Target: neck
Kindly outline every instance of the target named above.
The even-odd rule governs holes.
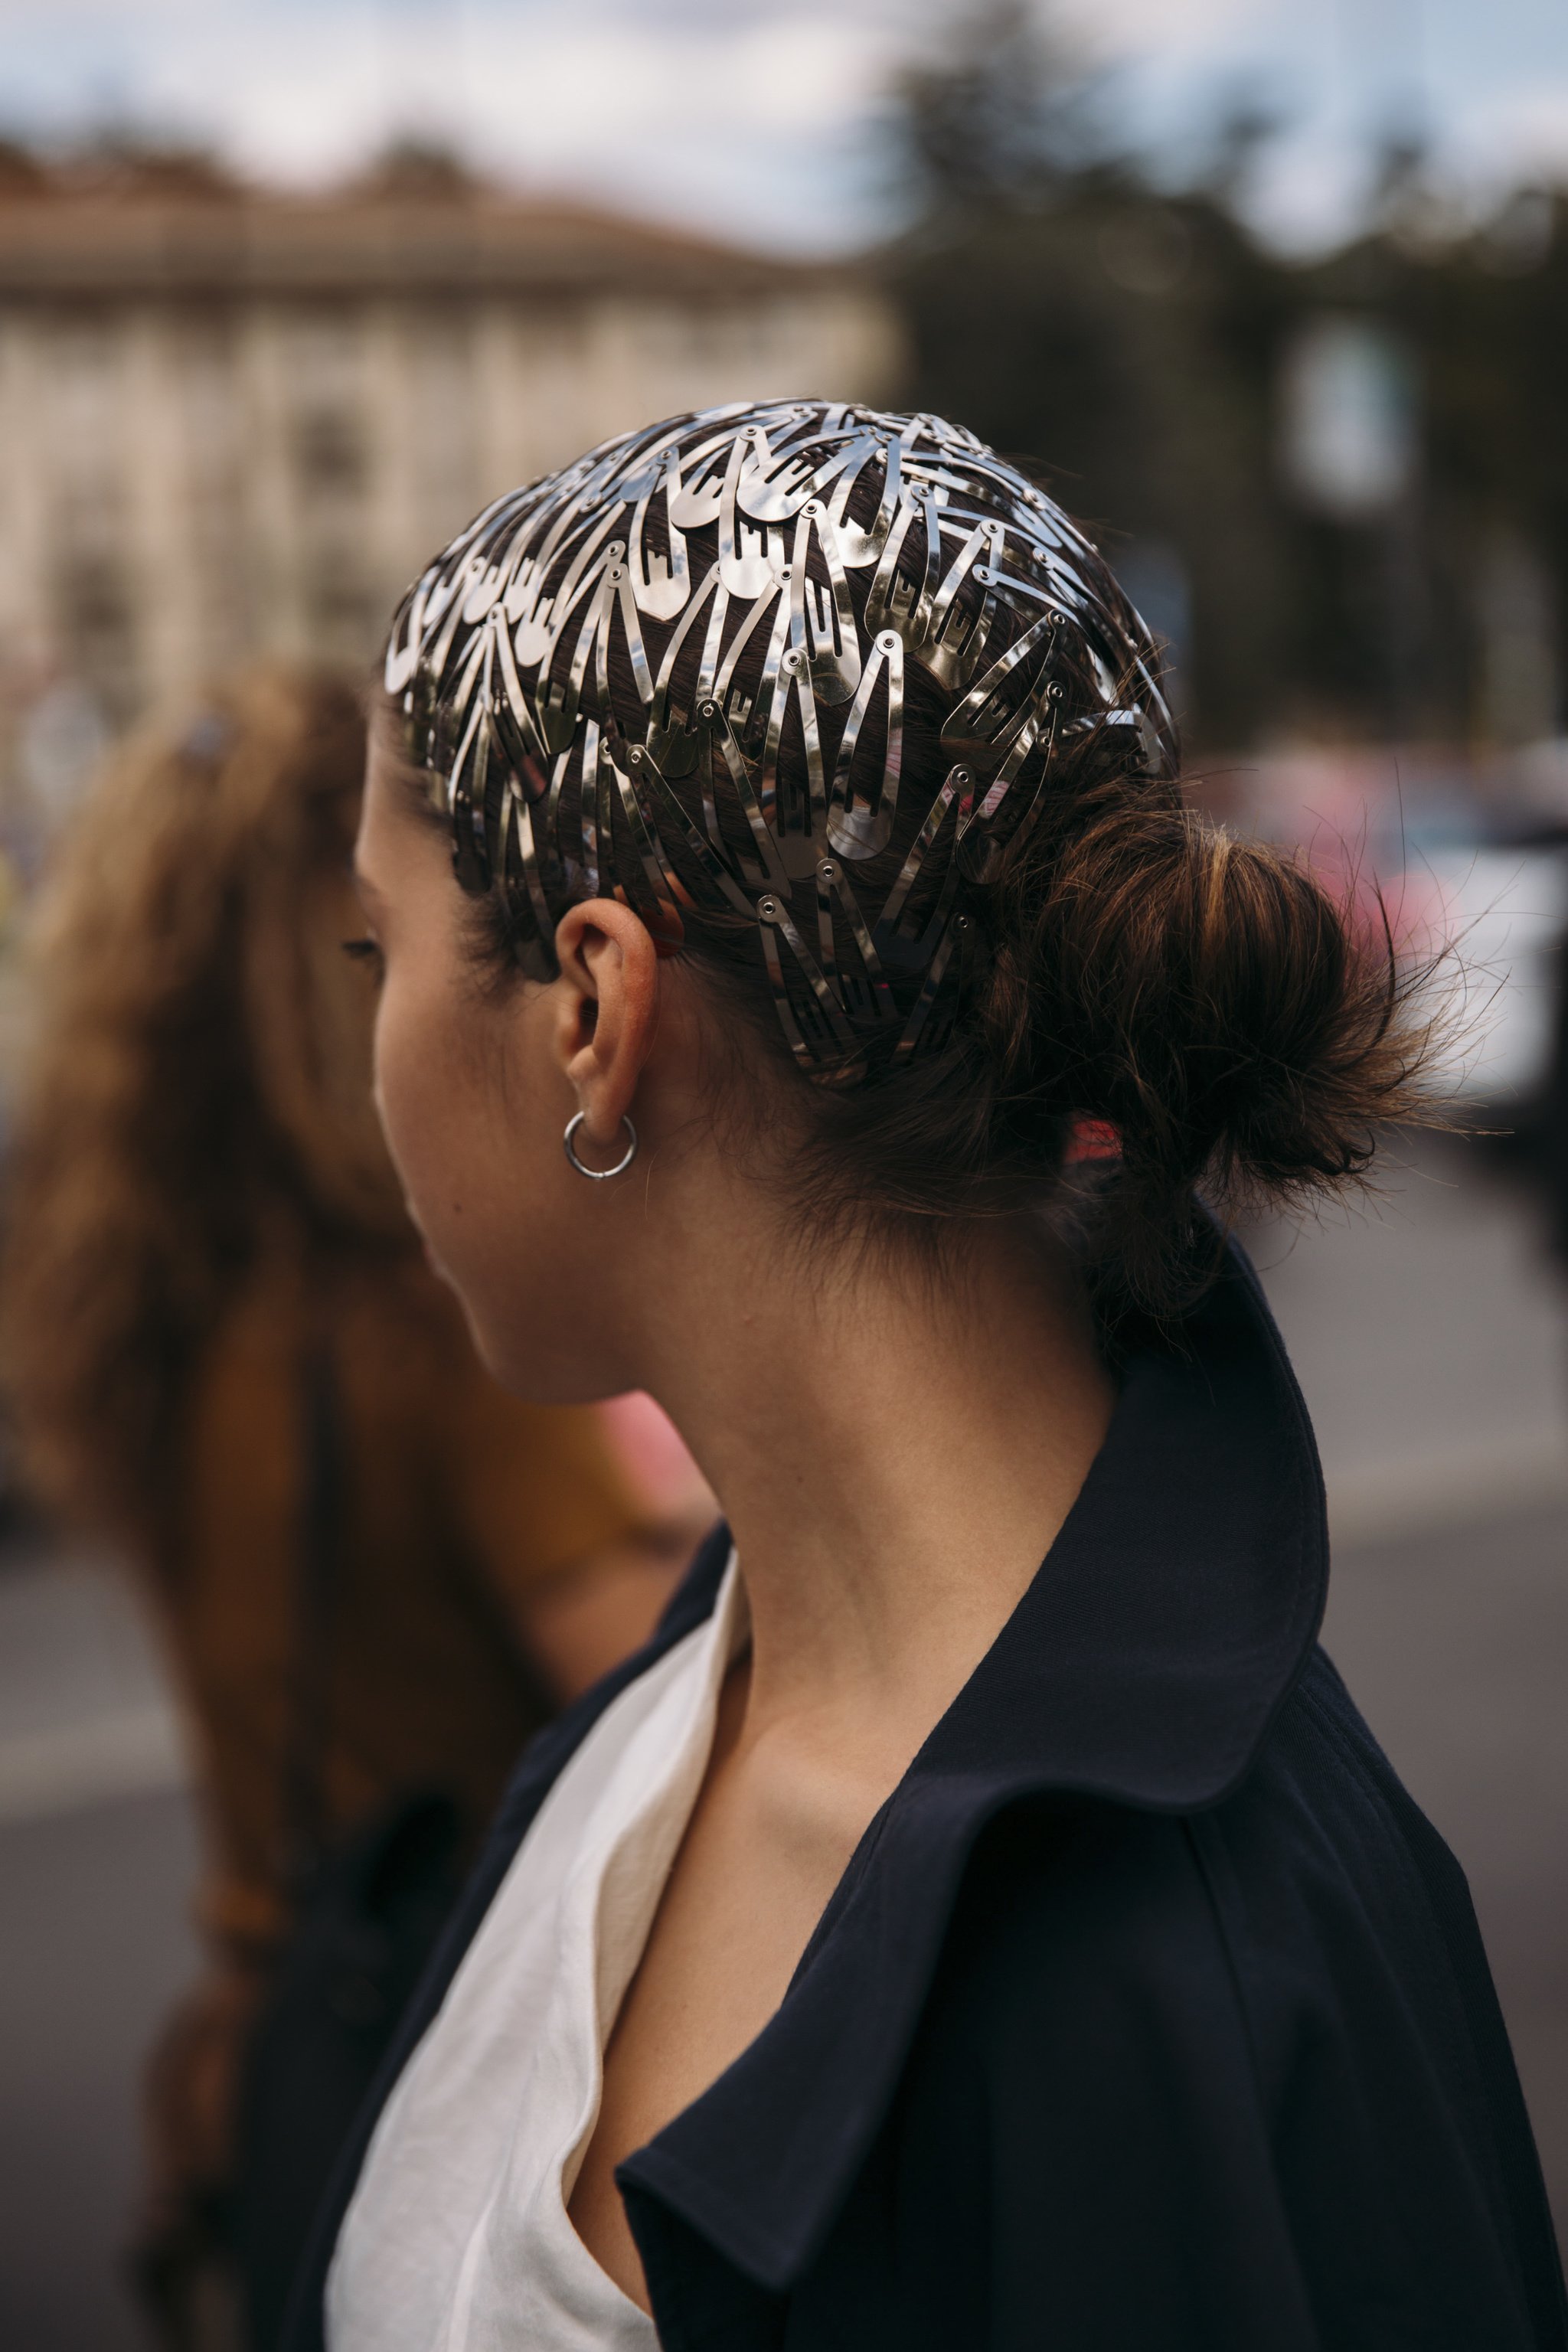
[[[999,1633],[1060,1528],[1106,1432],[1113,1400],[1086,1306],[1059,1259],[1016,1222],[984,1226],[942,1269],[871,1251],[816,1264],[781,1232],[758,1247],[753,1194],[746,1218],[694,1220],[701,1246],[681,1251],[687,1311],[678,1329],[649,1344],[645,1383],[670,1413],[720,1498],[734,1535],[753,1620],[749,1720],[877,1709],[935,1719]]]

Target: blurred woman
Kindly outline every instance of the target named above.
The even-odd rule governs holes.
[[[333,678],[270,672],[231,685],[174,734],[150,734],[110,770],[66,844],[38,924],[38,1032],[14,1151],[4,1293],[9,1379],[34,1484],[132,1559],[161,1624],[198,1755],[208,1853],[199,1906],[210,1966],[166,2032],[152,2073],[153,2210],[142,2265],[175,2343],[205,2340],[200,2312],[227,2229],[240,2053],[309,1880],[352,1831],[381,1819],[363,1867],[380,1874],[375,1953],[353,1979],[368,2055],[424,1947],[445,1880],[395,1804],[422,1790],[446,1799],[460,1851],[475,1838],[522,1742],[556,1706],[648,1634],[667,1591],[669,1549],[592,1412],[519,1404],[480,1370],[454,1302],[426,1267],[378,1135],[369,1088],[370,989],[342,947],[359,924],[347,873],[364,766],[364,722],[354,689]]]

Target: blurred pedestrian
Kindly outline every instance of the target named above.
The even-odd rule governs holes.
[[[347,872],[363,774],[364,723],[355,689],[333,677],[274,671],[233,682],[172,731],[152,731],[111,764],[60,850],[36,933],[38,1027],[12,1157],[3,1288],[6,1371],[37,1488],[130,1559],[154,1609],[190,1726],[206,1840],[199,1910],[209,1965],[165,2032],[151,2072],[152,2189],[140,2269],[173,2344],[214,2341],[237,2233],[252,2280],[252,2336],[270,2338],[294,2237],[453,1882],[527,1736],[651,1630],[671,1578],[671,1546],[594,1412],[517,1403],[479,1367],[456,1303],[426,1265],[382,1145],[369,1093],[371,985],[342,950],[361,929]],[[316,1990],[294,1989],[236,2157],[246,2042],[310,1891],[355,1835],[353,1886],[336,1885],[337,1940],[369,1937],[358,1958],[321,1948]]]

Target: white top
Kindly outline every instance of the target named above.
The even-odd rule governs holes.
[[[722,1679],[750,1633],[743,1590],[731,1555],[713,1613],[616,1696],[576,1750],[543,1801],[447,1993],[383,2111],[338,2241],[325,2294],[330,2352],[658,2352],[654,2324],[598,2266],[572,2226],[565,2207],[600,2109],[603,2047],[641,1955],[708,1763]]]

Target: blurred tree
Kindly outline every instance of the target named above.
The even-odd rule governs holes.
[[[904,79],[895,122],[916,219],[892,266],[915,352],[915,403],[950,413],[1014,456],[1047,470],[1051,488],[1089,523],[1133,587],[1141,575],[1184,580],[1185,630],[1177,686],[1191,724],[1209,740],[1251,736],[1275,718],[1268,682],[1281,674],[1282,594],[1271,449],[1271,367],[1284,298],[1279,269],[1257,249],[1217,186],[1164,194],[1118,142],[1105,94],[1038,34],[1024,6],[1004,3],[969,18],[951,55]],[[1237,174],[1262,126],[1238,123],[1222,155],[1225,173]]]
[[[64,187],[180,200],[228,199],[245,193],[243,181],[220,156],[207,147],[160,137],[133,127],[107,126],[73,150],[62,162],[58,175]]]
[[[487,183],[451,146],[411,132],[394,139],[374,157],[357,184],[364,193],[434,202],[464,200],[482,193]]]
[[[1405,627],[1414,715],[1425,732],[1506,743],[1562,727],[1568,575],[1568,455],[1562,430],[1563,386],[1568,381],[1568,247],[1563,199],[1525,190],[1481,226],[1455,219],[1409,157],[1403,170],[1384,174],[1378,213],[1362,237],[1294,278],[1297,302],[1379,320],[1401,338],[1419,375],[1422,434],[1421,471],[1411,509],[1401,523],[1408,547],[1393,600],[1412,609],[1384,615],[1383,637]],[[1314,690],[1363,702],[1371,688],[1366,628],[1354,625],[1377,579],[1379,554],[1364,535],[1298,523],[1294,560],[1303,610],[1293,657]],[[1500,688],[1500,669],[1533,681],[1512,693]]]
[[[1026,207],[1057,193],[1076,170],[1098,158],[1100,142],[1088,84],[1073,72],[1023,0],[982,0],[942,57],[908,68],[899,83],[900,161],[927,231],[958,228],[969,214],[995,206]]]
[[[1413,139],[1389,140],[1373,171],[1367,228],[1342,250],[1307,265],[1271,253],[1247,228],[1240,208],[1259,150],[1279,126],[1270,114],[1242,103],[1221,126],[1206,165],[1174,191],[1118,135],[1113,85],[1084,77],[1019,0],[989,0],[960,23],[946,54],[903,78],[891,121],[911,225],[888,265],[911,334],[914,404],[947,412],[1046,474],[1056,495],[1087,521],[1136,595],[1146,580],[1183,583],[1179,689],[1190,738],[1216,748],[1300,728],[1402,737],[1524,734],[1563,722],[1554,681],[1568,666],[1568,442],[1559,421],[1568,367],[1568,207],[1528,191],[1483,228],[1454,218]],[[1281,437],[1281,392],[1292,355],[1312,321],[1337,317],[1374,328],[1415,383],[1421,453],[1406,492],[1379,514],[1316,512],[1288,476]],[[1508,650],[1527,621],[1542,641],[1531,664]]]

